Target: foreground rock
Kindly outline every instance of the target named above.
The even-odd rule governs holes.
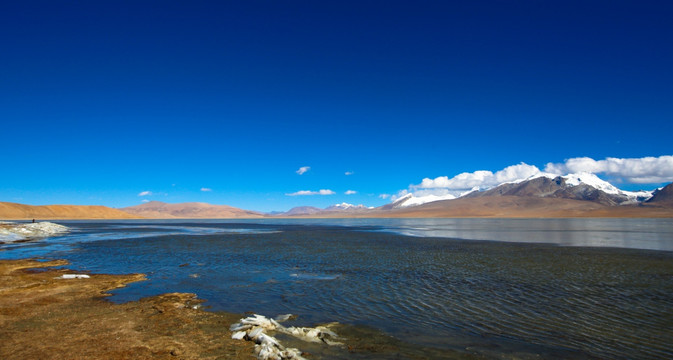
[[[65,261],[40,262],[29,260],[7,260],[0,263],[0,359],[234,359],[250,359],[253,349],[252,344],[231,340],[229,325],[239,319],[240,315],[206,312],[197,308],[200,301],[192,294],[175,293],[162,295],[120,305],[105,301],[106,291],[125,286],[129,283],[146,279],[141,275],[100,275],[90,274],[90,278],[63,276],[73,273],[65,269],[40,271],[30,269],[67,265]]]
[[[246,318],[241,319],[229,328],[233,332],[232,339],[239,340],[248,340],[256,343],[255,348],[255,352],[259,360],[305,360],[302,353],[299,349],[287,347],[282,345],[279,340],[266,333],[269,331],[287,334],[304,341],[311,342],[324,343],[328,345],[345,345],[335,340],[339,339],[336,333],[329,328],[338,324],[335,323],[311,328],[301,327],[285,327],[279,323],[292,317],[290,314],[282,316],[276,319],[270,319],[258,314],[254,314]]]

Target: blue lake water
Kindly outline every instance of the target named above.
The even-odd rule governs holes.
[[[33,257],[69,259],[69,268],[97,273],[147,273],[149,280],[115,291],[111,300],[121,302],[167,292],[192,292],[205,299],[211,310],[243,313],[249,311],[271,316],[288,313],[298,314],[297,325],[310,325],[334,321],[351,326],[344,335],[389,338],[398,358],[627,358],[650,359],[673,358],[673,221],[666,219],[371,219],[301,220],[201,221],[153,221],[59,222],[73,229],[69,234],[27,243],[1,245],[0,259]],[[350,354],[314,351],[326,358],[390,358],[392,353],[375,350]]]

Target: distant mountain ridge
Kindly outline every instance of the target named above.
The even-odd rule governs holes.
[[[475,188],[461,193],[458,197],[448,194],[417,197],[410,193],[403,196],[388,204],[375,208],[345,203],[332,205],[323,209],[311,206],[297,206],[285,212],[270,213],[266,216],[279,217],[337,218],[342,217],[572,217],[576,216],[611,217],[673,217],[673,184],[656,191],[624,191],[590,173],[580,173],[561,176],[542,173],[528,178],[504,183],[485,190]]]
[[[120,209],[125,212],[147,218],[156,218],[160,219],[181,218],[185,219],[194,218],[206,219],[209,218],[213,219],[224,218],[259,218],[264,216],[262,213],[253,211],[245,210],[225,205],[214,205],[206,203],[194,202],[170,204],[158,201],[151,201],[146,203]]]
[[[345,203],[332,205],[322,209],[310,206],[295,207],[285,212],[263,213],[222,205],[194,202],[175,204],[153,201],[140,205],[117,209],[100,206],[55,205],[35,206],[4,202],[0,202],[0,219],[126,219],[143,218],[166,219],[216,219],[282,217],[346,218],[351,217],[543,217],[673,217],[673,183],[653,191],[624,191],[588,172],[561,176],[541,174],[524,179],[504,183],[485,190],[473,189],[463,193],[457,198],[448,194],[417,197],[409,193],[388,204],[375,208]]]
[[[120,210],[98,205],[47,205],[37,206],[6,202],[0,202],[0,219],[16,220],[23,219],[98,219],[130,219],[140,217]]]
[[[390,204],[384,205],[382,209],[392,209],[416,206],[437,201],[467,198],[473,198],[493,196],[523,196],[560,198],[589,201],[594,201],[608,206],[634,204],[645,202],[653,196],[653,191],[641,191],[633,192],[621,190],[591,173],[579,173],[560,176],[542,173],[529,178],[508,182],[480,191],[476,188],[456,196],[448,195],[442,196],[430,195],[419,197],[409,194],[399,198]]]
[[[274,213],[269,215],[276,216],[295,216],[318,215],[350,214],[355,213],[361,213],[372,208],[367,207],[364,205],[355,205],[343,202],[345,203],[335,204],[322,209],[310,206],[303,206],[295,207],[285,212]]]
[[[464,196],[464,198],[472,198],[490,196],[525,196],[538,197],[559,198],[588,201],[596,202],[604,205],[611,206],[626,204],[633,204],[647,200],[650,196],[645,195],[639,196],[634,194],[620,191],[614,187],[615,191],[601,189],[589,184],[579,181],[572,182],[572,177],[569,182],[565,177],[559,176],[553,178],[542,176],[525,181],[514,183],[506,183],[489,190],[480,192],[473,192]]]
[[[647,202],[650,203],[659,204],[664,203],[669,204],[673,204],[673,183],[672,183],[660,189],[654,191],[652,198],[648,199]]]

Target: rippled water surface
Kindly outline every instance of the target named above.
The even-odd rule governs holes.
[[[351,332],[373,328],[380,336],[403,341],[398,356],[412,358],[468,357],[505,358],[672,358],[673,350],[673,225],[670,219],[565,219],[561,220],[389,219],[385,220],[208,221],[192,222],[68,222],[73,231],[68,235],[29,243],[4,245],[0,258],[39,256],[70,259],[72,269],[111,273],[145,272],[151,279],[115,292],[114,301],[134,300],[143,296],[176,291],[197,293],[212,309],[236,312],[252,311],[272,316],[283,313],[297,314],[301,325],[335,321],[352,325]],[[361,354],[362,358],[386,358],[392,354]]]

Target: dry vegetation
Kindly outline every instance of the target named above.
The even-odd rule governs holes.
[[[238,320],[242,315],[206,312],[193,307],[201,302],[192,294],[175,293],[162,295],[120,305],[105,300],[105,292],[131,282],[144,280],[144,275],[93,275],[88,279],[58,279],[61,275],[72,272],[62,269],[34,270],[40,268],[66,265],[66,261],[39,262],[31,260],[8,260],[0,262],[0,359],[235,359],[252,359],[253,350],[250,343],[231,340],[228,326]]]

